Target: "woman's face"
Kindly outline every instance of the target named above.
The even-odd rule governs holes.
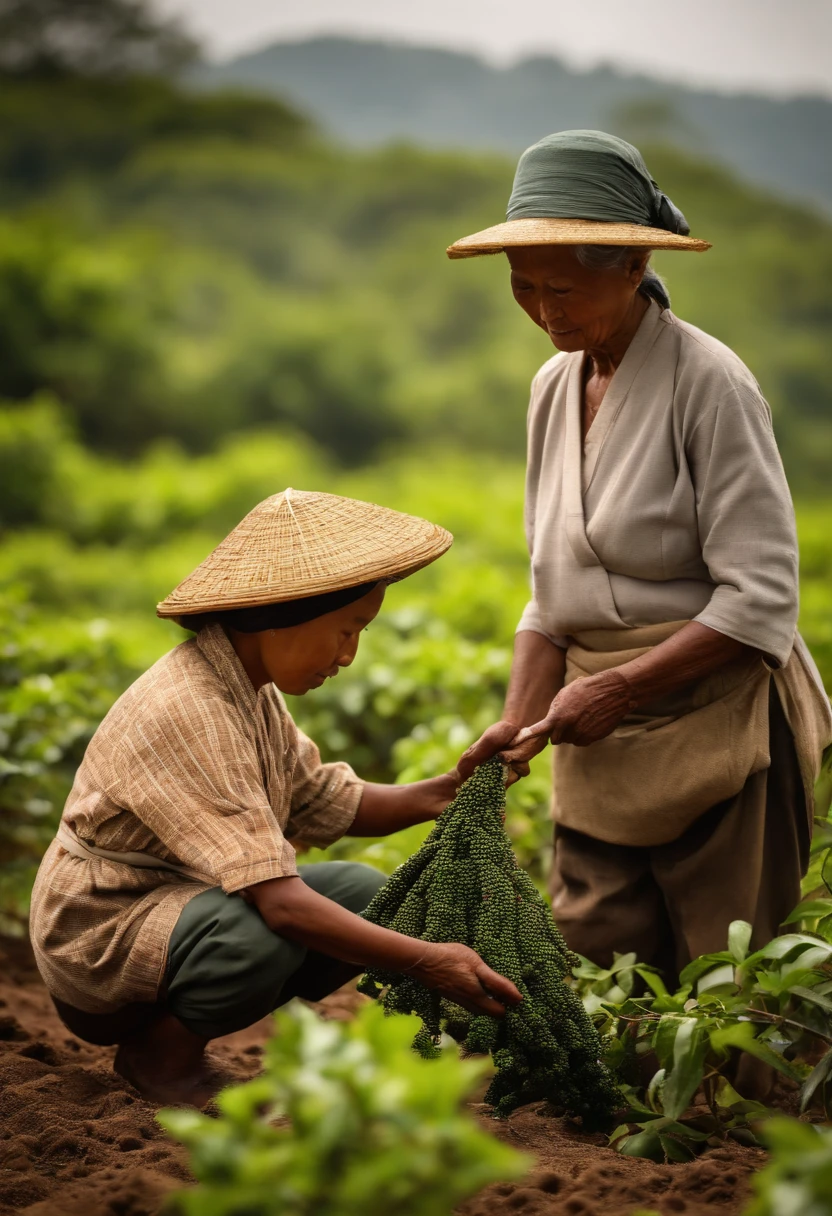
[[[351,604],[306,623],[292,627],[249,634],[231,631],[231,641],[256,689],[271,680],[285,694],[302,695],[338,674],[339,669],[352,663],[358,648],[360,634],[379,613],[387,585],[380,583],[368,594]]]
[[[561,351],[602,350],[615,344],[616,336],[629,329],[636,303],[636,294],[644,273],[649,251],[636,253],[624,267],[609,269],[590,269],[580,263],[573,248],[569,246],[523,246],[506,250],[511,269],[511,284],[515,299],[534,322],[548,333],[554,345]]]

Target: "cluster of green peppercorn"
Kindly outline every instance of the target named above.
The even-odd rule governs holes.
[[[499,1019],[467,1013],[410,977],[377,969],[369,970],[358,986],[363,993],[381,999],[388,1012],[417,1013],[424,1023],[414,1045],[425,1056],[436,1054],[443,1029],[471,1053],[491,1053],[497,1070],[485,1098],[500,1118],[529,1101],[546,1100],[592,1127],[605,1125],[622,1099],[602,1062],[600,1039],[578,996],[564,980],[579,958],[568,950],[545,902],[528,876],[520,869],[504,826],[505,797],[502,765],[496,758],[477,769],[439,819],[421,849],[397,869],[364,912],[366,920],[430,942],[460,942],[473,948],[491,968],[514,982],[524,999]]]

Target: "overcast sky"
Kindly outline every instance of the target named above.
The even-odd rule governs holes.
[[[371,36],[479,52],[493,61],[509,62],[526,53],[554,53],[581,67],[606,62],[668,78],[734,90],[747,89],[779,94],[819,92],[832,97],[832,0],[641,0],[453,0],[155,0],[161,8],[181,14],[205,42],[212,57],[224,57],[274,41],[325,33]]]

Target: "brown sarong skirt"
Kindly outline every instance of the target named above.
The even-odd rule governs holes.
[[[811,825],[794,740],[772,680],[769,695],[769,731],[770,767],[751,774],[739,793],[711,807],[674,841],[651,847],[633,847],[606,842],[557,824],[550,889],[554,917],[570,947],[603,967],[611,964],[614,954],[635,951],[641,961],[659,966],[670,978],[696,955],[726,949],[729,923],[739,918],[753,925],[752,946],[757,949],[776,935],[783,920],[800,899],[800,880],[808,865]]]

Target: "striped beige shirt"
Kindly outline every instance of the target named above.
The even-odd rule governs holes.
[[[37,962],[47,987],[57,998],[88,1012],[109,1012],[131,1001],[154,1001],[163,978],[170,935],[188,899],[214,885],[231,894],[257,882],[297,874],[292,838],[324,846],[344,835],[356,815],[364,786],[346,763],[322,764],[317,746],[296,727],[273,683],[255,692],[221,626],[211,625],[167,654],[125,692],[102,722],[88,746],[62,817],[82,841],[113,852],[145,852],[204,874],[204,882],[185,880],[176,873],[72,856],[55,840],[43,858],[32,895],[31,934]]]

